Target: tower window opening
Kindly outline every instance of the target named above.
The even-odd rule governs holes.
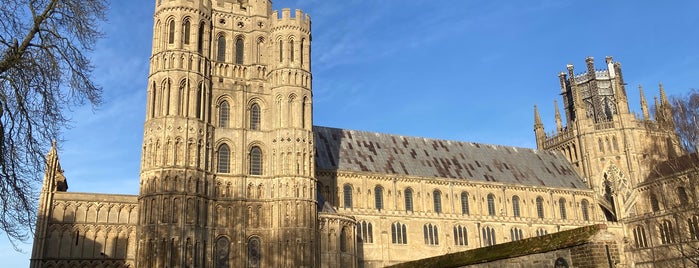
[[[283,62],[283,41],[281,40],[279,40],[279,61],[280,63]]]
[[[223,144],[219,146],[218,151],[218,155],[217,172],[222,173],[230,173],[230,151],[228,145],[224,144]]]
[[[189,45],[190,43],[190,23],[189,19],[186,19],[183,24],[183,42],[185,45]]]
[[[216,60],[222,62],[226,61],[225,60],[226,43],[225,36],[224,37],[223,35],[218,37],[218,42],[217,40],[218,47]]]
[[[250,129],[253,130],[259,130],[260,126],[261,114],[259,105],[256,103],[251,106],[250,111]]]
[[[172,20],[169,22],[168,39],[168,44],[174,44],[175,34],[175,24],[174,20]]]
[[[202,22],[201,24],[200,22],[199,32],[198,30],[197,50],[199,53],[203,53],[204,39],[205,24]]]
[[[225,128],[229,127],[230,107],[227,101],[223,101],[220,105],[219,110],[219,127]]]
[[[262,175],[263,173],[263,158],[261,149],[256,146],[251,148],[250,155],[250,174],[253,175]]]
[[[290,62],[294,62],[294,55],[295,57],[294,48],[295,50],[294,44],[294,40],[290,40],[290,44],[289,42],[290,48]]]
[[[236,40],[235,48],[236,50],[236,64],[243,64],[244,62],[244,41],[242,37],[238,37]]]

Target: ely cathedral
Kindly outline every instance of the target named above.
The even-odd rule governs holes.
[[[670,253],[661,258],[656,245],[677,244],[686,229],[699,236],[699,218],[678,219],[674,213],[689,207],[698,196],[694,183],[698,168],[684,165],[681,170],[658,168],[693,158],[680,148],[669,103],[662,88],[652,112],[642,93],[642,116],[630,112],[620,63],[607,56],[605,68],[596,70],[594,60],[588,57],[584,71],[576,73],[572,65],[558,75],[564,117],[556,107],[556,127],[547,133],[536,109],[533,120],[538,149],[411,137],[314,126],[311,61],[311,17],[298,10],[273,11],[271,0],[156,0],[142,151],[139,195],[123,195],[68,192],[68,178],[64,178],[55,144],[49,152],[40,200],[31,267],[205,267],[209,268],[258,267],[380,267],[549,235],[586,226],[604,224],[611,237],[615,264],[641,268],[662,261],[682,261]],[[565,259],[575,267],[575,258],[560,256]]]

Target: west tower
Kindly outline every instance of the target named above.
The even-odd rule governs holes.
[[[605,57],[605,69],[595,69],[594,58],[587,57],[584,73],[575,73],[573,64],[567,64],[567,71],[559,74],[560,89],[566,120],[564,125],[556,102],[555,106],[556,130],[551,133],[546,133],[536,108],[534,128],[538,149],[561,151],[576,168],[578,172],[596,192],[598,202],[609,220],[617,220],[635,213],[633,209],[637,196],[633,187],[646,178],[653,164],[679,154],[681,150],[672,120],[670,105],[661,84],[660,88],[661,102],[657,103],[654,118],[650,118],[646,101],[640,89],[643,117],[630,112],[626,89],[620,63],[613,61],[612,57]]]
[[[141,171],[141,178],[137,267],[304,267],[318,266],[317,256],[312,254],[317,246],[317,211],[313,155],[311,70],[310,53],[310,17],[298,10],[292,14],[290,10],[272,11],[272,2],[267,0],[231,1],[211,1],[157,0],[154,19],[153,53],[151,59]]]

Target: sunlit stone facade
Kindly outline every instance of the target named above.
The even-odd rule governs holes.
[[[300,11],[273,11],[269,0],[228,1],[218,0],[156,0],[152,53],[148,82],[139,194],[134,196],[66,192],[68,187],[54,146],[47,156],[47,168],[41,195],[31,267],[375,267],[513,241],[598,223],[606,223],[622,244],[625,230],[622,219],[636,209],[633,201],[641,195],[633,188],[648,171],[645,159],[663,160],[679,151],[670,142],[657,145],[660,155],[647,152],[652,140],[674,138],[667,121],[634,118],[628,111],[620,70],[609,58],[610,69],[604,73],[594,71],[600,81],[572,75],[560,75],[570,127],[563,127],[558,119],[558,135],[546,135],[537,114],[535,125],[538,149],[419,138],[312,126],[311,17]],[[576,90],[586,83],[587,94],[597,85],[606,95],[590,105],[604,105],[605,120],[586,115]],[[609,151],[595,152],[598,139]],[[604,179],[615,183],[610,190],[601,186]]]

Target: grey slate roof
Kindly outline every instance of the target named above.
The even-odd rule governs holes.
[[[421,138],[315,126],[313,130],[316,144],[316,168],[325,171],[340,171],[387,174],[388,175],[461,179],[476,182],[495,182],[531,186],[541,186],[563,188],[589,189],[562,155],[547,151],[515,147]]]

